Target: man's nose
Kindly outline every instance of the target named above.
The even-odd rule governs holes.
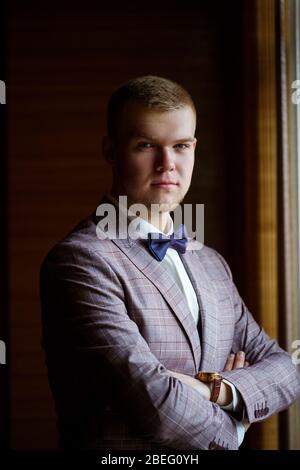
[[[172,150],[172,149],[167,148],[163,147],[159,149],[159,150],[156,161],[156,170],[162,172],[167,171],[171,171],[175,169],[175,165],[174,156]]]

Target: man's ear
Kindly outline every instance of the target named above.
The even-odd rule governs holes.
[[[110,165],[114,165],[115,161],[115,150],[114,145],[110,137],[108,136],[103,136],[102,141],[102,151],[105,159]]]

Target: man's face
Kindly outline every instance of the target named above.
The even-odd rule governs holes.
[[[162,212],[173,210],[182,201],[190,186],[194,162],[194,155],[196,140],[194,136],[196,123],[195,114],[191,107],[187,106],[177,110],[163,112],[160,110],[150,109],[137,103],[126,104],[120,119],[118,141],[114,146],[115,165],[114,170],[114,187],[119,194],[127,195],[129,204],[138,203],[145,204],[149,209],[151,204],[159,204]]]

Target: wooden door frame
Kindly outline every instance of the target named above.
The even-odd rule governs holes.
[[[280,82],[278,87],[279,105],[279,121],[278,144],[279,153],[278,178],[278,211],[280,223],[279,240],[279,261],[282,268],[279,273],[280,288],[279,293],[280,313],[279,317],[280,333],[279,338],[286,350],[293,354],[293,342],[300,338],[300,321],[299,317],[300,305],[300,267],[299,263],[300,255],[300,172],[300,102],[297,106],[292,99],[293,88],[292,84],[296,79],[300,79],[300,49],[299,45],[300,37],[300,0],[280,0],[278,7],[279,51],[279,68]],[[300,449],[300,404],[298,399],[295,404],[280,415],[280,449]]]
[[[297,4],[300,12],[299,0],[245,0],[244,57],[244,100],[245,214],[245,268],[246,302],[252,311],[256,319],[266,330],[269,335],[277,339],[284,349],[292,353],[292,340],[300,337],[300,327],[297,311],[299,304],[299,268],[294,261],[299,256],[299,223],[295,226],[296,195],[295,164],[293,137],[295,133],[291,100],[291,87],[292,79],[289,63],[291,51],[291,39],[295,29],[293,25],[296,17],[293,5]],[[286,411],[250,428],[248,439],[251,448],[262,449],[300,449],[300,408],[299,401]]]
[[[244,147],[245,169],[244,177],[245,187],[245,237],[246,303],[257,321],[271,337],[278,338],[278,270],[277,239],[278,229],[277,206],[277,105],[276,18],[276,0],[245,0],[245,12],[244,89]],[[249,447],[259,449],[278,449],[278,415],[250,428],[248,437]]]

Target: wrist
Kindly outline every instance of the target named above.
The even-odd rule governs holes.
[[[233,397],[232,390],[230,386],[222,381],[221,384],[221,386],[219,396],[216,402],[219,406],[228,406],[231,402],[232,404]]]
[[[232,390],[230,386],[225,382],[223,382],[223,377],[217,372],[198,372],[195,377],[197,379],[201,382],[208,386],[211,395],[207,398],[211,401],[218,404],[220,406],[227,406],[232,402],[233,398]]]
[[[197,379],[201,382],[203,382],[207,384],[210,390],[210,395],[209,400],[215,403],[217,402],[221,388],[221,383],[223,379],[221,375],[217,372],[198,372],[195,377]]]

